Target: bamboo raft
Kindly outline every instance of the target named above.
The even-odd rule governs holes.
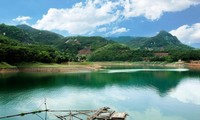
[[[48,120],[48,119],[47,115],[50,114],[54,115],[58,120],[121,120],[125,120],[127,116],[127,113],[123,112],[117,112],[112,110],[111,111],[109,107],[104,107],[97,110],[52,110],[47,108],[46,101],[45,102],[45,109],[41,110],[39,110],[28,112],[12,115],[4,116],[0,117],[0,119],[4,119],[18,117],[28,115],[35,115],[42,119],[43,120]],[[39,114],[41,113],[45,113],[45,118],[42,118]],[[59,114],[62,113],[62,115]],[[86,116],[86,119],[85,118]]]

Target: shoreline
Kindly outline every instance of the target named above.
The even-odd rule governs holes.
[[[0,73],[6,73],[25,72],[37,72],[56,73],[65,73],[84,72],[90,72],[95,71],[111,66],[148,66],[169,67],[182,68],[184,67],[192,69],[199,69],[200,71],[200,64],[196,65],[197,64],[183,63],[171,63],[153,62],[96,62],[84,63],[80,63],[70,62],[72,63],[62,64],[45,64],[41,63],[36,65],[34,64],[28,63],[28,65],[21,65],[15,68],[0,68]]]
[[[46,64],[40,63],[36,65],[34,64],[28,64],[16,66],[15,68],[0,68],[0,73],[9,73],[26,72],[38,72],[55,73],[67,73],[82,72],[86,72],[90,71],[88,72],[99,70],[103,67],[102,66],[92,63],[93,64],[88,64],[82,65],[77,63],[76,65],[75,63],[69,64]]]
[[[14,73],[19,72],[19,69],[15,68],[0,68],[0,73]]]
[[[94,66],[77,66],[75,67],[42,67],[26,68],[19,68],[19,72],[43,72],[52,73],[50,72],[55,73],[53,72],[57,73],[61,72],[62,73],[69,73],[78,72],[91,71],[95,71],[100,69]]]

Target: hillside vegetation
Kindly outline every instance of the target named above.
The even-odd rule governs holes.
[[[29,26],[25,25],[11,26],[3,24],[0,24],[0,63],[6,62],[12,64],[24,62],[34,62],[53,63],[57,62],[58,63],[72,61],[166,61],[171,62],[181,60],[187,61],[200,59],[200,50],[196,50],[188,46],[183,44],[174,36],[169,33],[162,31],[157,35],[153,37],[132,37],[128,36],[115,38],[109,37],[110,38],[105,38],[97,36],[85,37],[87,36],[81,36],[63,37],[63,36],[53,32],[35,29]]]
[[[172,50],[183,50],[192,49],[192,47],[190,47],[181,43],[177,38],[176,36],[173,36],[169,33],[165,31],[160,31],[156,36],[152,37],[122,37],[123,41],[122,42],[121,37],[115,38],[107,38],[125,44],[134,49],[138,49],[155,50],[161,51]]]
[[[33,41],[40,44],[43,43],[41,44],[46,44],[50,45],[58,43],[58,41],[62,39],[63,38],[64,38],[63,36],[49,31],[35,29],[29,26],[25,25],[19,25],[15,27],[22,29],[25,33],[26,32],[27,35],[32,39],[33,39]]]
[[[18,28],[14,26],[9,26],[4,24],[0,24],[0,35],[3,35],[12,39],[14,39],[20,42],[27,43],[34,43],[34,40],[32,39],[31,38],[28,34],[28,33],[19,28]]]
[[[113,43],[115,44],[109,44],[96,50],[96,51],[91,54],[90,59],[92,61],[126,61],[131,59],[132,58],[131,53],[131,52],[130,48],[124,45],[121,45],[117,43]]]
[[[83,49],[91,49],[89,50],[94,51],[108,44],[113,43],[112,41],[109,41],[104,38],[96,36],[89,37],[81,36],[76,36],[72,37],[67,37],[63,39],[62,40],[58,45],[57,47],[62,50],[65,51],[76,54],[78,54],[78,50],[79,51]]]
[[[36,61],[40,62],[44,62],[48,63],[53,62],[60,62],[65,61],[68,59],[66,55],[55,48],[50,46],[44,45],[29,44],[25,44],[16,40],[9,38],[5,36],[0,35],[0,62],[16,63],[23,62],[36,62]]]

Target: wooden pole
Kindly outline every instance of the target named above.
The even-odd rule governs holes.
[[[45,116],[45,120],[47,120],[47,108],[46,99],[46,97],[44,102],[45,104],[45,111],[46,109]]]
[[[103,112],[108,110],[110,108],[108,107],[104,107],[102,108],[97,111],[95,111],[97,112],[87,118],[87,120],[94,120],[97,116]]]
[[[50,110],[46,109],[48,110],[41,110],[30,112],[23,113],[12,115],[0,117],[0,119],[10,118],[15,117],[23,116],[31,114],[41,113],[44,112],[48,112]]]

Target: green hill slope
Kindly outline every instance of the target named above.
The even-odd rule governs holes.
[[[131,59],[132,57],[132,53],[130,49],[130,48],[125,45],[123,45],[116,43],[112,43],[114,44],[109,44],[96,50],[95,52],[91,54],[90,59],[92,61],[127,61]]]
[[[53,32],[42,30],[35,29],[27,25],[20,25],[16,26],[16,27],[21,29],[25,31],[30,37],[32,39],[36,42],[39,43],[45,44],[49,44],[51,45],[56,43],[63,38],[65,38],[61,35],[57,34]]]
[[[24,43],[34,43],[35,41],[29,36],[27,32],[26,32],[21,29],[14,26],[4,25],[6,24],[0,24],[0,35],[2,35],[10,38],[13,39],[17,40]]]
[[[113,41],[109,41],[104,38],[96,36],[90,37],[81,36],[77,36],[75,37],[67,37],[63,39],[62,40],[57,46],[60,50],[69,52],[74,54],[78,54],[79,51],[85,49],[87,49],[91,51],[91,52],[96,50],[97,49],[102,47],[110,43],[113,43]]]
[[[178,37],[176,37],[165,31],[160,31],[156,36],[152,37],[128,37],[130,38],[126,37],[127,38],[129,39],[124,40],[124,41],[116,39],[117,38],[111,38],[111,40],[114,40],[127,45],[132,48],[137,49],[155,50],[162,50],[160,51],[167,50],[174,50],[185,49],[183,50],[188,49],[192,49],[192,47],[190,47],[181,43],[177,38]]]
[[[180,59],[187,61],[192,60],[198,60],[199,56],[198,51],[194,50],[190,47],[181,43],[176,37],[165,31],[162,31],[153,37],[134,37],[124,36],[116,38],[106,38],[95,36],[88,37],[84,36],[64,37],[58,34],[51,32],[42,30],[38,30],[26,25],[11,26],[3,24],[0,24],[0,62],[14,63],[27,62],[43,62],[47,63],[54,62],[79,61],[91,60],[92,61],[141,61],[145,60],[160,61],[176,61]],[[167,52],[166,56],[157,56],[156,52]]]
[[[47,63],[54,62],[61,62],[66,61],[68,60],[68,56],[63,53],[59,51],[55,48],[51,46],[47,45],[29,44],[24,43],[14,39],[12,39],[3,35],[0,35],[0,62],[14,63],[27,62],[43,62]]]

